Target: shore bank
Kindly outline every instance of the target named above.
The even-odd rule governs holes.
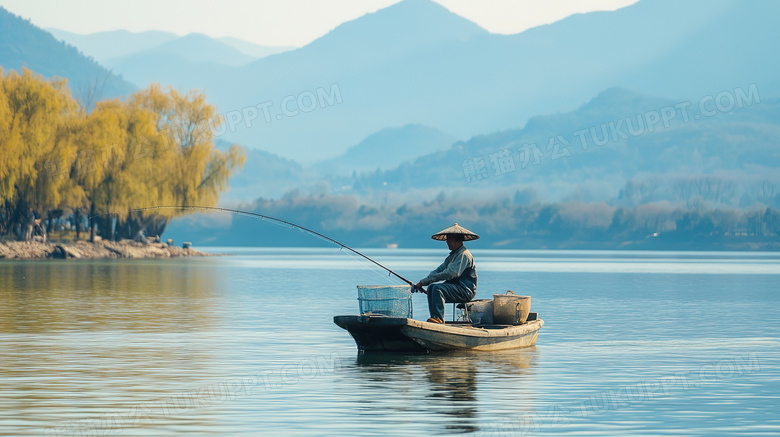
[[[9,241],[0,243],[0,260],[5,259],[89,259],[112,258],[162,258],[200,256],[211,256],[192,248],[185,248],[168,245],[164,243],[153,243],[145,244],[130,240],[124,240],[119,242],[107,241],[99,241],[92,243],[86,241],[68,242],[60,242],[56,241],[44,243],[36,241],[31,242]]]

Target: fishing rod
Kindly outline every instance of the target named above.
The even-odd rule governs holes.
[[[335,244],[356,254],[387,271],[398,278],[411,286],[413,291],[418,290],[415,284],[392,270],[360,252],[336,240],[311,229],[280,219],[265,215],[251,212],[227,208],[190,205],[183,205],[181,206],[159,206],[129,209],[130,212],[139,211],[146,211],[160,209],[200,209],[227,212],[256,217],[273,222],[289,226],[309,233],[315,236]],[[105,213],[108,214],[118,214],[119,212],[114,213]],[[421,288],[419,290],[425,292]]]

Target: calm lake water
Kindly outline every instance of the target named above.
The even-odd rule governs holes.
[[[780,423],[780,253],[513,251],[473,250],[479,271],[479,299],[510,290],[532,296],[532,308],[545,322],[535,347],[495,353],[401,354],[359,355],[351,336],[331,322],[334,315],[358,313],[356,285],[393,283],[384,271],[372,270],[338,249],[228,249],[234,256],[173,260],[124,260],[0,262],[0,435],[430,435],[469,434],[481,436],[566,435],[779,435]],[[443,250],[369,250],[365,253],[415,282],[447,256]],[[425,297],[414,295],[415,319],[428,318]]]

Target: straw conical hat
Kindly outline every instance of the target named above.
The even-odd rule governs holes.
[[[432,239],[442,241],[446,240],[447,235],[462,235],[465,242],[481,238],[476,234],[462,227],[455,223],[454,225],[439,232],[435,234],[431,237]]]

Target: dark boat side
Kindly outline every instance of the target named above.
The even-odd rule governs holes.
[[[349,332],[354,339],[360,351],[415,351],[424,352],[427,350],[402,333],[401,328],[407,326],[407,319],[402,317],[392,317],[369,315],[343,315],[334,317],[334,323]]]

